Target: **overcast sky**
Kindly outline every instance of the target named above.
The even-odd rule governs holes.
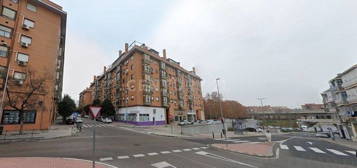
[[[321,103],[320,93],[328,87],[328,81],[338,73],[357,63],[357,0],[200,0],[107,0],[103,1],[91,0],[53,0],[63,6],[68,13],[68,26],[66,50],[64,85],[64,94],[68,94],[77,99],[80,92],[87,87],[92,80],[94,74],[99,75],[103,70],[103,65],[108,65],[118,56],[117,51],[123,48],[125,42],[139,41],[159,51],[166,48],[168,56],[180,62],[185,68],[190,69],[195,66],[202,79],[203,94],[216,90],[215,79],[220,76],[222,90],[224,98],[236,100],[245,105],[259,105],[258,97],[266,97],[264,104],[296,107],[305,103]]]

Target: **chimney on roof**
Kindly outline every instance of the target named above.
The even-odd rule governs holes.
[[[196,70],[195,67],[192,67],[192,71],[195,75],[196,74]]]
[[[96,76],[94,74],[93,79],[93,81],[96,81]]]
[[[166,55],[166,49],[163,49],[163,56],[166,61],[167,56]]]
[[[122,50],[119,50],[119,58],[122,54]]]
[[[128,52],[129,46],[129,44],[127,43],[125,43],[125,52]]]
[[[105,65],[103,71],[104,69],[104,73],[106,73],[107,68],[106,67]]]

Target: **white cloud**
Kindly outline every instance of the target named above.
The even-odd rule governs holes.
[[[196,66],[199,74],[204,80],[202,84],[205,93],[215,90],[215,78],[219,76],[222,80],[223,93],[226,98],[235,99],[247,105],[258,104],[257,97],[267,97],[267,104],[280,105],[296,106],[300,104],[313,102],[320,103],[320,92],[328,86],[326,82],[336,74],[357,62],[355,45],[357,41],[357,23],[353,20],[357,15],[355,8],[357,2],[352,0],[341,1],[329,0],[318,0],[314,1],[308,0],[276,0],[272,1],[260,0],[180,0],[173,7],[159,26],[155,34],[153,34],[151,43],[153,48],[167,48],[169,56],[183,63],[186,68]]]
[[[79,93],[85,89],[93,80],[93,75],[98,75],[103,72],[103,67],[110,64],[112,60],[111,55],[101,49],[100,45],[88,37],[81,36],[77,33],[71,33],[71,32],[67,34],[66,52],[65,56],[64,79],[64,88],[63,94],[68,94],[77,101],[79,98]]]

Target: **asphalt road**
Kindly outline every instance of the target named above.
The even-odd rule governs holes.
[[[265,168],[310,168],[333,168],[344,167],[342,168],[356,167],[357,163],[356,158],[346,152],[347,156],[339,156],[324,149],[334,149],[338,151],[347,151],[351,149],[335,145],[318,141],[312,141],[312,145],[306,142],[307,140],[302,137],[292,138],[294,136],[277,137],[273,137],[273,140],[290,139],[282,144],[290,149],[280,149],[280,154],[278,159],[264,159],[208,148],[207,145],[215,142],[208,139],[201,139],[197,140],[166,137],[137,133],[113,126],[110,124],[104,124],[93,121],[85,121],[85,128],[78,136],[33,142],[27,142],[4,144],[0,144],[0,157],[66,157],[91,160],[93,158],[92,151],[92,130],[95,125],[96,129],[96,155],[95,160],[104,162],[119,167],[128,167],[132,168],[139,167],[166,167],[170,167],[218,168],[225,167],[244,168],[254,167]],[[308,147],[315,147],[320,149],[326,153],[316,153]],[[251,138],[245,138],[246,141],[256,141],[263,139],[258,137]],[[306,150],[305,152],[298,151],[293,146],[300,146]]]

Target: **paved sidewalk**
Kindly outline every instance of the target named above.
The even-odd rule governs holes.
[[[26,131],[21,135],[18,134],[18,131],[14,132],[3,132],[3,135],[0,135],[0,143],[12,142],[25,141],[30,140],[49,139],[57,138],[61,137],[72,136],[75,132],[73,125],[54,125],[48,130],[40,130],[30,131]]]
[[[92,166],[92,162],[87,160],[76,159],[66,158],[55,158],[35,157],[17,157],[13,158],[0,158],[0,163],[1,168],[91,168]],[[109,165],[103,163],[97,162],[96,164],[96,168],[115,168],[117,167]]]
[[[242,143],[238,144],[212,144],[212,147],[218,148],[219,149],[231,151],[254,156],[265,157],[272,157],[274,156],[273,149],[275,143]]]

